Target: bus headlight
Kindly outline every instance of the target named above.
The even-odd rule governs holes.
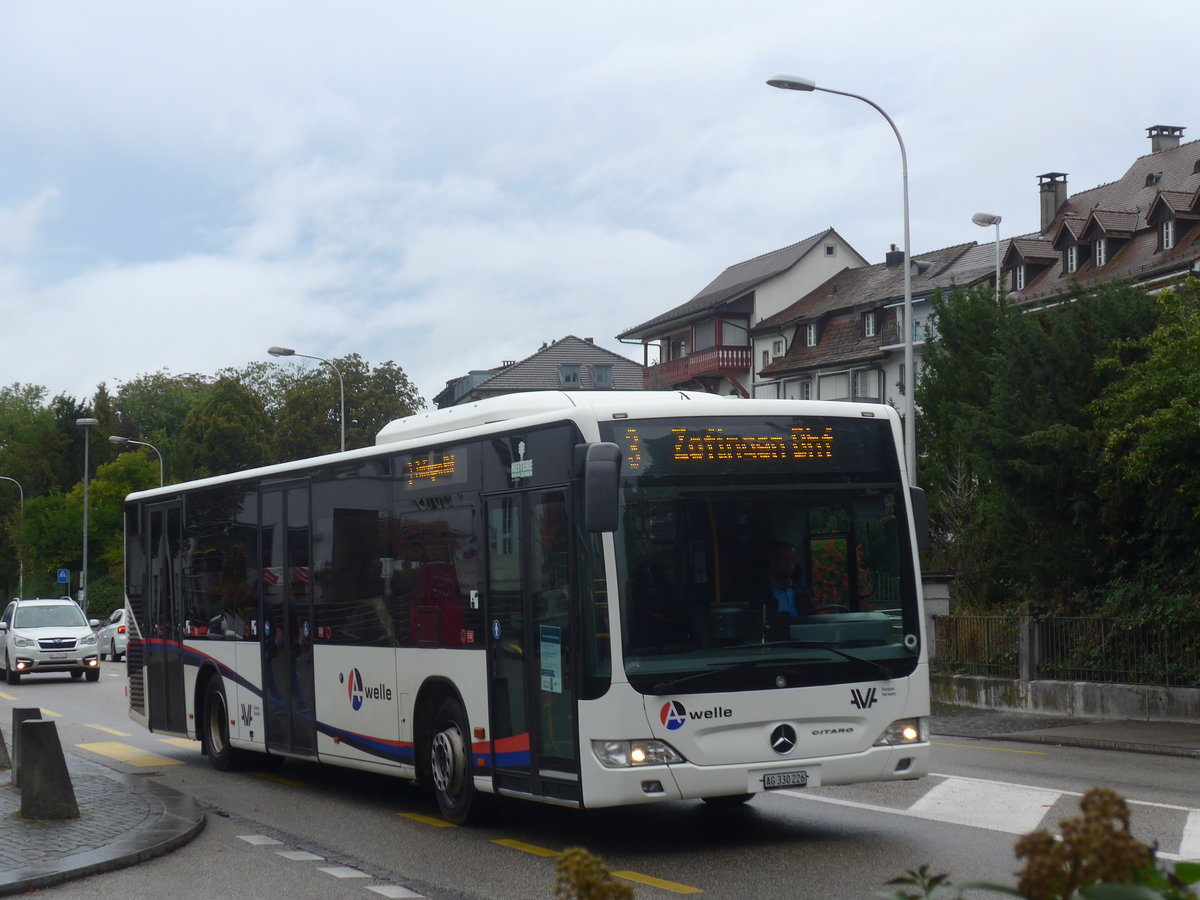
[[[895,721],[888,726],[880,737],[874,742],[874,746],[896,746],[926,742],[928,738],[927,722],[926,718],[909,718]]]
[[[644,740],[592,740],[593,753],[603,766],[610,768],[627,768],[678,763],[683,762],[683,757],[667,744],[657,740],[648,739]]]

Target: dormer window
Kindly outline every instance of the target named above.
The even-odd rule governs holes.
[[[560,372],[560,381],[563,386],[568,387],[578,387],[580,384],[580,366],[577,364],[564,364],[559,366]]]
[[[612,386],[612,364],[597,364],[590,367],[592,379],[594,386],[598,388],[608,388]]]
[[[876,332],[875,312],[873,310],[862,313],[862,336],[865,338],[871,338],[875,336]]]
[[[1075,273],[1078,268],[1078,244],[1071,244],[1064,249],[1063,258],[1064,272],[1068,274]]]
[[[1107,239],[1103,237],[1099,237],[1094,241],[1093,258],[1093,262],[1096,268],[1104,266],[1107,260]]]
[[[1025,264],[1017,264],[1013,269],[1013,278],[1014,290],[1020,291],[1025,288],[1026,277]]]
[[[810,323],[805,326],[805,345],[810,348],[818,346],[818,332],[816,323]]]
[[[1159,250],[1163,251],[1172,249],[1175,244],[1175,219],[1169,216],[1161,221],[1159,228]]]

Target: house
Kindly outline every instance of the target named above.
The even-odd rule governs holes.
[[[509,361],[494,369],[472,371],[465,375],[447,382],[446,387],[433,398],[436,408],[445,408],[503,394],[518,392],[550,390],[641,390],[643,386],[643,365],[596,345],[590,337],[582,339],[569,335],[561,339],[543,344],[535,353],[520,361]]]
[[[831,227],[798,243],[728,267],[692,299],[618,335],[623,342],[642,342],[645,366],[645,389],[691,388],[715,393],[748,396],[755,394],[756,360],[780,356],[786,349],[779,335],[767,333],[757,340],[751,340],[751,330],[844,268],[866,266],[866,260]]]
[[[785,309],[754,326],[751,334],[759,344],[778,336],[787,350],[782,354],[762,359],[755,380],[755,396],[795,399],[847,400],[888,403],[902,408],[904,333],[904,252],[892,246],[883,263],[841,271]],[[914,361],[919,370],[919,350],[931,335],[927,302],[937,289],[977,284],[994,279],[995,245],[971,242],[913,256],[911,263],[912,326]]]
[[[1200,142],[1181,143],[1183,127],[1158,125],[1147,128],[1152,152],[1137,159],[1119,180],[1068,196],[1066,173],[1052,172],[1039,176],[1041,232],[1012,239],[1003,263],[1012,302],[1027,306],[1051,302],[1106,282],[1125,279],[1151,288],[1168,285],[1200,270]]]

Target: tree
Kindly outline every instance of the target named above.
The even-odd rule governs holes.
[[[180,470],[186,479],[239,471],[267,464],[270,460],[270,445],[271,423],[259,400],[238,382],[223,377],[214,385],[210,395],[198,404],[187,416],[179,444]]]
[[[119,423],[114,433],[132,439],[151,443],[163,454],[164,468],[173,473],[178,456],[178,444],[188,414],[211,393],[212,384],[208,378],[193,374],[173,376],[163,370],[153,374],[142,375],[119,386],[116,399],[119,416]]]
[[[1200,472],[1194,464],[1196,449],[1200,444],[1200,371],[1195,360],[1200,359],[1200,281],[1191,279],[1176,289],[1164,291],[1155,298],[1161,316],[1158,327],[1149,335],[1119,343],[1101,365],[1101,371],[1113,377],[1105,391],[1090,407],[1100,430],[1101,493],[1107,503],[1106,517],[1116,536],[1138,549],[1149,568],[1170,572],[1172,578],[1189,584],[1200,565],[1195,549],[1200,538]]]

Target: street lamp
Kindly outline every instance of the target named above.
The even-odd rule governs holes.
[[[331,366],[339,378],[340,403],[340,449],[345,452],[345,398],[343,377],[337,366],[330,360],[316,356],[298,353],[293,349],[274,346],[268,349],[268,354],[277,357],[288,357],[295,356],[317,360]]]
[[[107,439],[112,443],[124,448],[131,446],[147,447],[154,451],[158,458],[160,473],[160,488],[165,484],[164,475],[164,465],[162,453],[153,445],[147,442],[138,441],[116,435],[112,435]]]
[[[0,480],[10,481],[17,486],[20,497],[20,507],[22,522],[23,520],[23,503],[24,501],[23,488],[19,482],[15,479],[7,476],[0,476]],[[18,559],[19,569],[19,584],[18,599],[23,599],[23,576],[24,566],[23,555]]]
[[[96,418],[77,418],[76,425],[85,428],[84,500],[83,511],[83,531],[82,564],[80,577],[79,598],[78,603],[82,610],[86,613],[88,606],[87,596],[89,519],[90,443],[91,429],[100,423]]]
[[[1000,243],[999,225],[1002,220],[1001,216],[980,212],[972,215],[972,223],[982,227],[995,226],[996,231],[995,248],[995,298],[998,305],[1000,300],[1001,278]]]
[[[857,99],[871,106],[884,117],[893,131],[899,144],[902,165],[904,257],[903,261],[904,311],[904,382],[906,418],[904,430],[906,462],[910,484],[916,484],[915,419],[915,398],[913,356],[913,333],[912,310],[910,226],[907,157],[904,142],[895,123],[885,110],[873,101],[860,95],[818,86],[813,80],[797,76],[778,75],[766,81],[768,85],[781,89],[808,92],[819,91]]]

